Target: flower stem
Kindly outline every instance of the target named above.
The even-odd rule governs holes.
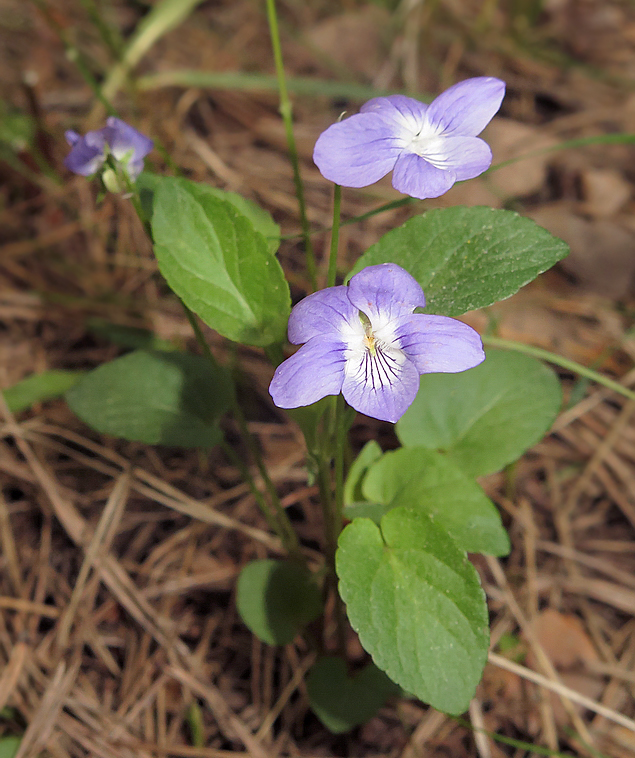
[[[635,400],[635,392],[593,370],[573,361],[541,348],[514,341],[488,336],[482,336],[483,343],[488,346],[511,350],[542,359],[585,377],[614,391],[631,400]]]
[[[293,130],[292,115],[292,106],[288,92],[284,68],[275,0],[267,0],[267,14],[275,63],[280,102],[279,108],[284,124],[290,159],[293,167],[294,181],[298,203],[305,247],[307,272],[313,289],[317,289],[317,269],[315,257],[312,245],[304,195],[304,189],[300,173],[299,158]]]
[[[327,280],[327,287],[331,287],[335,285],[337,272],[337,265],[339,242],[340,219],[341,213],[341,186],[337,184],[334,185],[333,206],[333,221],[331,233],[331,238],[329,262]]]
[[[232,411],[238,425],[242,437],[259,471],[269,497],[270,505],[258,489],[248,468],[228,444],[224,443],[223,448],[228,456],[239,469],[243,477],[250,488],[270,528],[278,534],[288,552],[296,557],[301,555],[298,537],[280,500],[269,475],[260,452],[249,431],[245,417],[234,393],[232,393]],[[189,322],[195,337],[205,357],[216,366],[216,361],[205,338],[195,315],[180,297],[180,303]],[[151,223],[144,217],[137,187],[123,171],[131,202],[152,243]]]

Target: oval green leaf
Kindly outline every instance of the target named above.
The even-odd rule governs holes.
[[[404,447],[421,446],[442,451],[458,464],[465,473],[476,477],[497,471],[516,459],[543,437],[553,422],[561,407],[562,397],[560,382],[552,370],[536,359],[522,354],[497,350],[488,350],[486,360],[474,369],[458,374],[428,374],[421,377],[419,392],[413,403],[396,425],[397,434]]]
[[[340,658],[333,656],[328,656],[318,660],[309,673],[306,684],[311,707],[322,723],[334,734],[344,733],[366,722],[375,715],[389,697],[399,695],[401,690],[386,674],[371,663],[353,676],[348,675],[345,662]]]
[[[209,448],[219,443],[223,437],[218,425],[219,418],[230,408],[233,389],[228,373],[221,367],[202,357],[184,353],[156,351],[135,351],[109,362],[86,374],[66,395],[70,407],[82,420],[97,431],[133,441],[174,446]]]
[[[319,616],[322,611],[321,593],[310,572],[295,563],[267,559],[251,562],[244,567],[238,579],[236,600],[238,612],[246,625],[260,640],[272,645],[284,645],[290,643],[305,626]]]
[[[410,219],[398,228],[390,231],[364,253],[353,268],[351,275],[370,265],[388,262],[396,263],[411,273],[423,288],[427,301],[426,312],[450,316],[459,316],[467,311],[487,306],[510,296],[568,254],[568,246],[531,220],[514,212],[483,207],[456,207],[432,210]]]
[[[217,197],[204,186],[186,180],[169,177],[160,182],[153,198],[152,230],[155,252],[160,270],[172,289],[204,322],[227,338],[247,344],[262,346],[284,341],[290,308],[289,288],[280,265],[271,253],[266,239],[236,204]]]
[[[510,547],[509,538],[502,524],[498,510],[476,482],[462,471],[456,463],[436,451],[418,447],[409,447],[386,453],[381,459],[372,465],[363,481],[363,494],[367,500],[385,504],[385,511],[401,506],[428,513],[439,526],[447,531],[464,551],[502,556],[508,554]]]
[[[438,709],[453,714],[465,712],[481,675],[486,659],[488,644],[488,614],[484,595],[476,572],[456,543],[424,513],[401,507],[392,510],[384,516],[379,527],[369,519],[359,518],[347,526],[340,536],[336,559],[340,590],[351,623],[376,665],[403,688]]]
[[[29,376],[3,391],[4,398],[11,412],[17,413],[30,407],[35,403],[60,397],[80,380],[85,372],[58,370],[50,370]]]

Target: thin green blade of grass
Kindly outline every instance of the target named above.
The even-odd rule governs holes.
[[[231,71],[223,72],[211,72],[181,69],[138,77],[135,81],[137,88],[144,91],[176,86],[181,87],[197,87],[211,89],[228,89],[277,91],[279,85],[275,75]],[[305,77],[288,77],[287,82],[288,90],[298,95],[319,96],[363,101],[375,97],[399,93],[418,98],[425,102],[431,101],[431,97],[421,93],[413,93],[403,90],[390,90],[378,89],[372,86],[350,82],[330,81]]]
[[[112,69],[102,88],[102,95],[110,101],[121,87],[129,73],[159,39],[182,23],[203,0],[160,0],[147,14],[139,24],[123,53],[120,63]]]

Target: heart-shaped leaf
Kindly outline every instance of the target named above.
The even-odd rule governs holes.
[[[346,605],[350,622],[377,666],[404,689],[440,710],[455,714],[463,712],[468,706],[485,665],[488,643],[488,611],[477,573],[455,541],[424,512],[399,506],[383,516],[380,528],[371,519],[357,518],[341,532],[336,559],[340,593]]]
[[[366,722],[375,715],[389,697],[398,695],[401,689],[371,662],[352,677],[348,676],[345,663],[341,658],[329,656],[319,659],[309,673],[306,684],[311,707],[322,723],[334,734],[346,732]]]
[[[322,611],[322,602],[319,588],[310,572],[295,563],[267,559],[250,562],[242,570],[237,583],[237,606],[240,616],[248,628],[261,640],[272,645],[284,645],[290,643],[305,626],[320,615]]]
[[[502,525],[499,512],[477,483],[463,472],[456,463],[440,453],[420,447],[411,447],[389,452],[371,466],[363,481],[363,494],[367,500],[385,504],[385,512],[395,507],[403,506],[428,513],[440,527],[445,528],[463,550],[470,552],[504,555],[508,554],[510,548],[508,535]]]
[[[422,215],[413,217],[397,228],[390,231],[364,253],[353,268],[351,275],[370,265],[389,262],[398,264],[414,276],[422,287],[427,299],[427,312],[447,316],[459,316],[467,311],[487,306],[508,297],[568,254],[568,246],[531,220],[514,212],[483,207],[457,207],[431,210]]]
[[[141,350],[132,352],[105,364],[87,374],[65,395],[70,407],[85,423],[100,432],[143,443],[190,447],[211,447],[220,442],[222,434],[218,426],[219,419],[230,407],[233,389],[228,373],[221,367],[202,357],[185,353]]]
[[[545,435],[560,409],[562,398],[560,382],[552,370],[536,359],[522,354],[498,350],[488,350],[486,360],[474,369],[458,374],[429,374],[421,376],[419,392],[413,403],[396,425],[397,435],[404,446],[420,446],[443,451],[458,464],[465,473],[476,477],[497,471],[516,459]]]

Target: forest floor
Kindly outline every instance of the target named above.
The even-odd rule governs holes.
[[[370,722],[343,736],[332,736],[309,710],[302,677],[314,658],[301,639],[283,648],[268,648],[252,636],[237,616],[233,594],[237,575],[247,560],[276,554],[276,546],[240,473],[218,448],[208,454],[104,438],[83,425],[61,398],[39,403],[17,414],[0,406],[0,756],[11,756],[20,737],[19,757],[192,758],[303,756],[390,756],[396,758],[495,758],[550,754],[633,758],[635,744],[635,403],[561,370],[565,404],[549,435],[511,470],[480,481],[500,508],[514,547],[508,559],[477,558],[491,613],[493,652],[467,720],[450,718],[414,700],[391,701]],[[572,245],[571,256],[512,299],[464,318],[476,328],[553,351],[635,388],[635,147],[615,135],[635,134],[635,5],[627,0],[403,0],[397,3],[289,1],[278,4],[308,210],[319,260],[327,262],[332,195],[311,159],[314,141],[324,128],[377,92],[396,91],[433,95],[461,78],[499,76],[509,85],[502,109],[485,133],[496,163],[527,154],[532,156],[453,188],[441,199],[395,208],[342,228],[340,270],[346,272],[359,254],[395,224],[428,208],[457,204],[502,206],[530,216]],[[287,237],[278,253],[298,299],[308,286],[301,271],[300,223],[275,86],[249,76],[274,73],[264,4],[251,0],[211,0],[198,4],[179,26],[149,44],[130,71],[123,70],[91,17],[89,0],[0,1],[0,388],[49,369],[86,370],[122,353],[113,325],[150,329],[160,338],[197,352],[188,322],[158,274],[149,244],[126,199],[111,195],[99,200],[94,186],[64,170],[65,129],[98,129],[106,113],[79,71],[81,63],[107,90],[122,117],[156,139],[186,176],[246,195],[269,209]],[[302,434],[268,398],[271,368],[257,348],[233,348],[206,329],[216,357],[240,365],[246,413],[285,505],[302,514],[302,539],[320,541],[317,489],[307,481]],[[148,7],[139,0],[104,0],[96,4],[115,39],[128,39]],[[343,220],[359,216],[401,197],[386,179],[370,188],[343,191]],[[355,446],[376,438],[386,450],[397,445],[391,426],[359,416],[352,430]],[[148,158],[152,169],[169,172],[159,150]],[[522,666],[519,672],[496,664],[497,657]],[[208,79],[189,80],[184,70],[203,72]],[[350,657],[363,658],[351,634]],[[525,672],[540,674],[544,687],[529,681]],[[240,72],[229,87],[223,74]]]

